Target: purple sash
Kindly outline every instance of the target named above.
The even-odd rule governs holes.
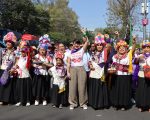
[[[0,78],[0,82],[3,86],[4,85],[8,82],[9,76],[9,71],[12,67],[13,66],[13,62],[11,60],[10,62],[9,60],[7,69],[5,69],[1,77]]]
[[[77,49],[73,49],[71,52],[71,54],[78,52],[81,48]]]

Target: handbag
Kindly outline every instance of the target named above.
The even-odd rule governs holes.
[[[150,80],[150,67],[147,63],[147,61],[145,66],[143,66],[144,75],[147,80]]]
[[[8,71],[12,68],[13,64],[13,62],[11,61],[9,61],[7,69],[5,70],[4,71],[1,77],[0,78],[0,82],[3,86],[4,85],[8,82],[9,76],[10,76]]]

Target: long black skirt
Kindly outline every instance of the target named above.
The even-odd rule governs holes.
[[[32,86],[32,91],[34,99],[39,100],[48,100],[50,87],[50,79],[48,75],[34,75]]]
[[[52,102],[55,106],[59,106],[61,104],[65,106],[68,104],[67,91],[67,90],[61,93],[59,93],[59,86],[54,84],[53,83],[52,94]]]
[[[135,96],[136,100],[136,106],[139,108],[146,109],[150,109],[150,80],[146,80],[145,78],[139,78],[138,80],[138,84],[136,92],[136,98]]]
[[[13,104],[15,102],[14,95],[15,94],[14,91],[16,83],[16,79],[14,78],[9,78],[6,84],[4,85],[0,85],[0,102],[5,102],[6,103]],[[4,70],[0,70],[0,76],[3,74]]]
[[[105,82],[101,82],[101,81],[100,79],[90,78],[89,77],[88,86],[88,104],[95,109],[99,109],[108,108],[109,106],[109,101],[108,88],[106,83]]]
[[[32,82],[30,78],[30,77],[26,78],[19,78],[17,79],[16,88],[16,102],[21,102],[22,104],[26,104],[27,102],[31,102],[32,98],[32,86],[31,82]]]
[[[112,82],[110,94],[111,102],[112,106],[116,107],[117,108],[126,108],[126,109],[131,107],[131,103],[132,89],[132,85],[131,87],[132,79],[131,81],[132,76],[130,75],[115,75],[113,76],[112,77]]]

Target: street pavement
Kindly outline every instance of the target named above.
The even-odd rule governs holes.
[[[23,106],[17,107],[13,105],[10,105],[0,106],[0,120],[150,120],[150,113],[148,112],[139,112],[138,109],[133,106],[133,108],[129,110],[125,111],[117,111],[112,108],[103,110],[95,110],[90,107],[89,106],[88,110],[84,110],[81,108],[80,107],[73,110],[69,110],[69,107],[65,107],[62,109],[57,108],[53,108],[51,104],[46,105],[48,106],[41,106],[43,105],[36,106],[32,105],[28,107]]]

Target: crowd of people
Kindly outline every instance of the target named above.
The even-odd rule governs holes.
[[[96,110],[101,109],[108,109],[112,107],[117,110],[128,110],[135,104],[139,111],[150,111],[150,43],[148,40],[144,40],[141,45],[141,49],[136,48],[136,37],[133,37],[131,48],[124,39],[119,39],[114,42],[109,39],[109,35],[103,35],[99,33],[95,38],[92,43],[90,43],[87,36],[83,36],[82,41],[78,40],[75,40],[67,46],[61,43],[54,44],[52,42],[47,34],[39,38],[39,44],[37,47],[31,46],[27,40],[22,39],[18,45],[16,46],[17,38],[13,32],[10,32],[5,35],[3,39],[6,45],[6,48],[0,50],[0,104],[11,104],[17,106],[24,105],[22,106],[38,105],[42,103],[44,106],[52,102],[52,106],[60,108],[69,106],[70,110],[74,110],[78,106],[85,110],[90,106]]]

